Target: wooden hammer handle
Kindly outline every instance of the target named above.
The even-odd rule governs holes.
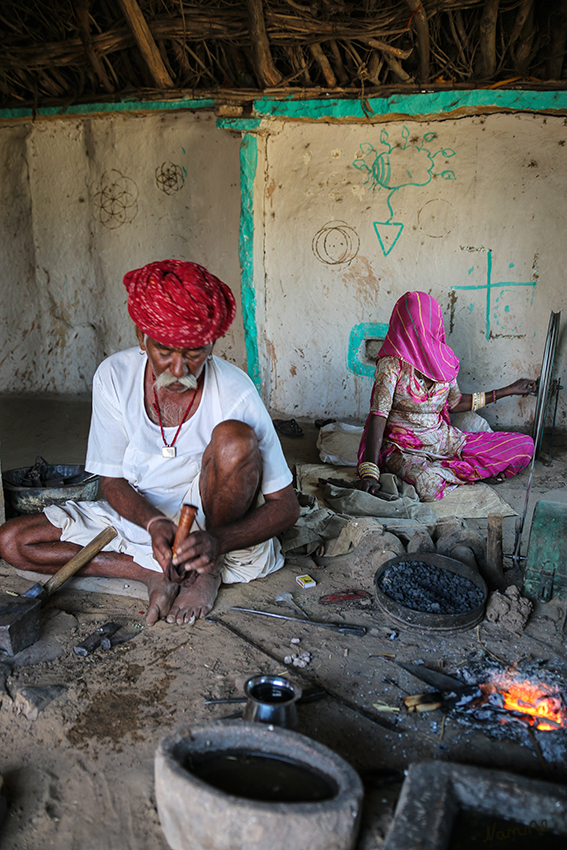
[[[198,509],[196,506],[185,503],[181,507],[180,517],[173,545],[172,549],[174,556],[177,554],[177,549],[182,542],[186,539],[189,534]]]
[[[44,584],[44,589],[48,595],[59,588],[64,582],[78,571],[82,567],[86,564],[97,554],[113,539],[117,536],[117,532],[114,527],[108,526],[83,548]]]

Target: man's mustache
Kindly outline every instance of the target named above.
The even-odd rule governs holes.
[[[179,377],[174,376],[172,373],[166,370],[157,377],[155,381],[155,388],[158,389],[167,387],[174,383],[178,383],[189,389],[195,390],[198,385],[197,380],[194,375],[190,373],[186,375]]]

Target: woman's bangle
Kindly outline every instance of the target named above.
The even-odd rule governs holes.
[[[485,406],[486,404],[486,395],[483,391],[479,393],[473,393],[472,396],[471,411],[475,411]]]
[[[378,467],[374,462],[364,461],[359,463],[357,467],[357,474],[360,479],[369,477],[374,479],[378,481],[380,480],[380,472]]]
[[[151,528],[154,523],[158,521],[165,520],[173,524],[176,524],[171,519],[163,515],[158,515],[153,517],[148,521],[146,525],[146,529],[147,533],[151,533]]]

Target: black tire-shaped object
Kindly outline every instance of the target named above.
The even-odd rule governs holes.
[[[545,344],[537,396],[536,405],[532,434],[535,448],[534,459],[538,457],[540,451],[549,397],[549,391],[559,333],[559,328],[561,313],[551,311],[547,335]]]

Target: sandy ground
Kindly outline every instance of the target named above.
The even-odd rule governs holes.
[[[0,769],[8,810],[0,836],[2,850],[76,850],[167,850],[154,802],[153,756],[159,740],[172,731],[241,711],[241,704],[206,706],[205,700],[242,696],[244,681],[258,673],[286,673],[305,688],[319,684],[336,694],[299,707],[299,731],[331,747],[359,770],[365,779],[366,797],[358,850],[381,847],[408,764],[430,758],[496,767],[565,783],[565,732],[537,733],[534,739],[495,738],[436,713],[407,714],[401,697],[429,689],[396,665],[396,661],[418,662],[453,675],[464,665],[492,661],[523,666],[539,660],[542,670],[567,679],[566,635],[563,626],[567,603],[558,601],[538,606],[523,635],[514,635],[485,621],[477,628],[450,634],[429,634],[392,624],[373,603],[320,606],[319,596],[353,586],[372,591],[373,570],[360,568],[371,561],[369,548],[319,568],[312,560],[296,559],[278,573],[255,583],[221,588],[214,614],[257,643],[257,648],[217,624],[198,622],[194,627],[145,626],[145,602],[141,599],[61,589],[43,609],[40,641],[11,661],[1,659],[0,692]],[[288,590],[312,618],[355,622],[368,628],[365,637],[345,636],[305,624],[270,620],[230,610],[235,605],[292,613],[274,599]],[[99,649],[85,659],[73,654],[73,646],[100,625],[112,619],[136,635],[131,641],[107,651]],[[553,467],[539,465],[533,498],[566,491],[567,451],[558,448]],[[22,688],[60,686],[59,694],[32,720],[22,712]],[[306,429],[305,442],[285,440],[286,454],[314,462],[314,430]],[[0,591],[22,592],[30,584],[0,561]],[[283,658],[297,648],[313,656],[304,674],[283,664]],[[500,492],[518,509],[522,504],[527,478]],[[316,588],[301,590],[294,579],[307,571],[317,582]],[[505,551],[510,551],[513,523],[506,521]]]

